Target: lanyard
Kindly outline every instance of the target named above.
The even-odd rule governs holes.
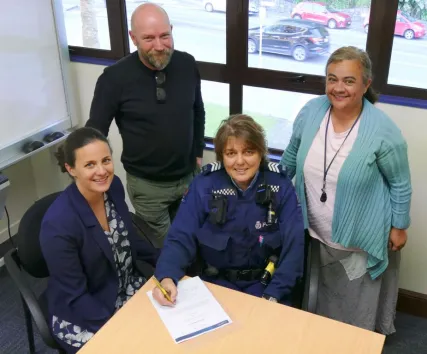
[[[332,164],[351,132],[356,124],[360,118],[363,111],[363,106],[362,104],[362,108],[357,118],[354,122],[350,129],[341,145],[333,157],[328,166],[329,167],[326,167],[326,163],[327,141],[327,137],[329,124],[330,122],[332,107],[330,108],[325,132],[324,154],[324,165],[323,182],[323,186],[321,190],[322,192],[320,199],[322,203],[326,202],[327,198],[327,195],[325,190],[326,186],[326,180],[327,174]]]

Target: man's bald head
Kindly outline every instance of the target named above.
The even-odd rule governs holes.
[[[173,46],[172,27],[170,23],[169,18],[165,10],[161,7],[155,4],[147,3],[137,7],[133,13],[131,19],[131,29],[129,32],[131,39],[138,50],[139,56],[144,65],[153,70],[161,70],[165,68],[169,62],[172,56],[174,50]]]
[[[131,30],[135,32],[137,28],[141,26],[146,26],[151,24],[154,22],[158,22],[163,23],[168,26],[171,26],[170,21],[168,15],[164,9],[160,6],[156,4],[150,3],[144,3],[146,4],[139,5],[134,11],[131,17]]]

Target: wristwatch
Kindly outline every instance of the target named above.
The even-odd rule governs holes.
[[[277,299],[271,296],[267,295],[263,295],[263,298],[269,301],[276,302],[277,304],[278,300]]]

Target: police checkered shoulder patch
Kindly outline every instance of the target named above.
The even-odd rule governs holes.
[[[222,189],[214,190],[213,189],[212,194],[217,195],[227,195],[225,196],[232,195],[236,195],[236,191],[234,189],[230,188],[226,188]]]
[[[267,165],[267,169],[272,172],[279,173],[286,175],[286,171],[284,167],[281,164],[272,162],[268,162]]]
[[[276,193],[279,192],[280,188],[280,186],[278,185],[269,185],[269,187],[271,191]]]
[[[212,162],[214,163],[210,163],[204,166],[203,165],[202,172],[204,175],[209,174],[209,173],[221,170],[223,167],[221,163],[222,162]]]

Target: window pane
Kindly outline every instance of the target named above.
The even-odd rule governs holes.
[[[269,147],[282,150],[288,145],[292,132],[292,125],[299,111],[308,101],[317,95],[312,95],[286,91],[268,89],[248,86],[244,86],[243,91],[243,109],[244,113],[249,115],[264,127],[267,137]]]
[[[111,50],[107,13],[105,0],[62,0],[68,45],[100,49]]]
[[[388,83],[398,85],[421,88],[427,89],[427,0],[423,0],[402,6],[398,12],[395,25],[395,33],[389,74]]]
[[[222,63],[226,63],[226,0],[208,0],[190,1],[164,0],[162,6],[168,14],[173,28],[172,32],[174,40],[175,49],[187,52],[194,56],[196,60],[209,62]],[[140,1],[130,0],[126,0],[128,23],[129,29],[131,16],[136,7],[140,5]],[[130,52],[137,50],[130,38]]]
[[[277,1],[269,7],[259,7],[259,13],[249,17],[248,50],[248,66],[275,70],[318,75],[324,75],[324,69],[329,55],[339,47],[350,45],[365,49],[367,36],[364,29],[364,20],[370,9],[371,0],[356,0],[357,7],[347,8],[348,1],[334,1],[336,7],[303,1],[296,4],[290,1]],[[291,31],[286,30],[281,33],[271,31],[269,25],[282,24],[286,28],[292,28],[296,29]]]
[[[205,132],[205,136],[213,138],[222,120],[229,116],[229,85],[227,84],[216,82],[202,80],[201,84],[206,116]]]

